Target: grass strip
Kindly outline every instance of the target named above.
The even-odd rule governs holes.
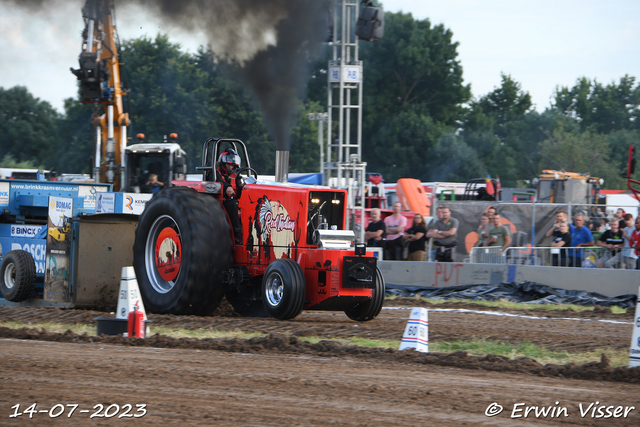
[[[628,366],[629,349],[622,349],[600,348],[585,352],[552,351],[543,346],[536,345],[530,342],[518,343],[511,343],[478,339],[474,340],[461,340],[449,342],[429,342],[430,352],[451,353],[458,351],[466,351],[469,355],[482,357],[491,354],[507,357],[511,359],[522,357],[528,357],[536,360],[543,365],[551,363],[561,365],[570,363],[581,364],[592,362],[599,362],[603,353],[609,358],[612,367]],[[151,327],[151,333],[164,335],[176,338],[231,338],[246,339],[265,336],[261,333],[247,333],[239,330],[235,331],[223,331],[207,329],[191,330],[180,328]],[[16,329],[24,327],[39,329],[43,329],[49,332],[63,333],[69,330],[77,334],[96,335],[96,328],[92,325],[76,324],[72,325],[55,323],[0,322],[0,326]],[[352,337],[348,339],[329,338],[313,336],[297,337],[303,341],[314,343],[322,341],[332,341],[347,345],[366,347],[388,348],[399,349],[400,340],[378,340],[359,337]]]

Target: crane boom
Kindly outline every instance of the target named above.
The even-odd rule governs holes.
[[[127,138],[127,127],[130,123],[128,114],[123,109],[123,93],[120,76],[119,47],[114,17],[115,8],[114,0],[86,0],[82,12],[85,23],[82,52],[79,57],[80,69],[70,69],[80,82],[82,101],[86,103],[104,104],[104,113],[100,116],[94,116],[94,123],[97,127],[96,138],[95,175],[98,182],[113,184],[114,191],[119,191],[123,185],[125,170],[124,154]]]

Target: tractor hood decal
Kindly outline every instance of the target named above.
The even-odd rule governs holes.
[[[283,254],[287,254],[289,249],[294,242],[294,237],[297,226],[297,221],[291,219],[289,214],[280,201],[270,201],[267,196],[263,196],[257,201],[256,210],[256,216],[254,222],[254,241],[260,246],[266,246],[287,248],[284,253],[282,250],[274,250],[274,255],[276,259],[281,258]]]
[[[287,230],[294,231],[296,225],[294,221],[290,220],[289,216],[284,217],[284,214],[280,213],[274,219],[272,211],[265,212],[264,223],[267,229],[275,229],[279,232],[283,230]]]

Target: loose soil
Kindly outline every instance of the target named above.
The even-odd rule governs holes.
[[[213,316],[204,317],[149,314],[151,332],[158,327],[228,331],[262,332],[264,337],[248,339],[178,339],[156,334],[144,339],[55,333],[28,327],[29,323],[95,324],[94,318],[109,316],[105,312],[0,306],[0,322],[15,321],[27,323],[26,329],[0,328],[0,425],[111,425],[126,410],[122,408],[112,418],[90,417],[96,404],[134,405],[129,415],[136,415],[136,404],[146,404],[146,415],[131,422],[137,425],[403,425],[527,425],[640,425],[640,368],[611,368],[606,358],[584,365],[545,365],[529,358],[512,360],[499,356],[474,357],[462,352],[448,354],[356,347],[323,340],[314,344],[298,339],[305,336],[400,340],[411,306],[429,307],[429,342],[479,338],[516,344],[527,341],[558,351],[579,352],[603,348],[629,349],[634,313],[614,314],[603,308],[587,312],[536,309],[512,312],[460,303],[431,304],[410,299],[387,300],[380,316],[371,322],[355,323],[342,313],[306,311],[292,321],[239,317],[226,305]],[[18,403],[22,412],[34,402],[39,410],[49,410],[56,405],[78,404],[77,411],[68,417],[71,406],[55,420],[45,412],[11,418]],[[595,406],[622,406],[621,412],[603,410],[581,414],[593,401]],[[532,411],[524,419],[524,407],[556,408],[545,416]],[[484,413],[494,401],[505,409],[493,418]],[[467,312],[472,309],[489,313]],[[118,408],[112,405],[110,415]]]

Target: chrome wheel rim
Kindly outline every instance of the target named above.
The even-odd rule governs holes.
[[[268,276],[265,287],[265,296],[269,305],[275,307],[279,305],[282,301],[284,292],[284,281],[281,275],[277,272],[273,272]]]

